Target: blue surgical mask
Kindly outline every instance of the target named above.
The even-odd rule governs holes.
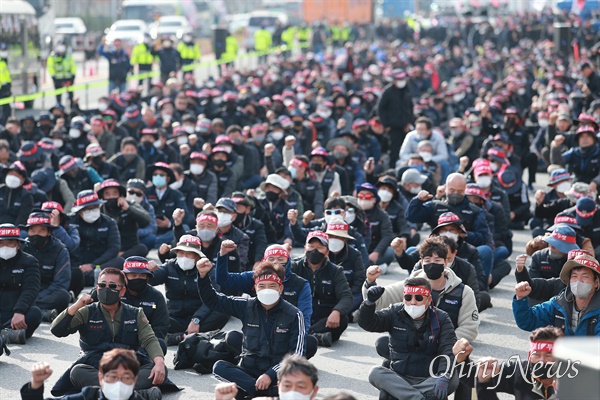
[[[420,172],[422,172],[424,168],[424,164],[419,164],[415,165],[411,165],[410,167],[415,169]]]
[[[158,188],[161,188],[167,185],[167,181],[165,176],[161,175],[153,175],[152,180],[153,185]]]
[[[293,167],[288,167],[288,171],[290,172],[292,179],[296,179],[297,177],[297,169]]]

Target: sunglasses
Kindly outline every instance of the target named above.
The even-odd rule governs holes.
[[[423,301],[424,297],[422,295],[411,295],[408,294],[404,295],[404,300],[406,301],[410,301],[414,298],[413,297],[419,302]]]
[[[374,195],[370,193],[368,194],[361,194],[363,193],[357,195],[358,200],[359,199],[368,200],[374,199]]]
[[[337,209],[335,210],[325,210],[325,215],[329,216],[336,215],[341,215],[343,212],[343,210]]]
[[[113,290],[124,287],[121,285],[119,285],[115,283],[111,283],[101,282],[97,284],[98,288],[103,289],[107,287]]]
[[[130,189],[126,191],[128,192],[127,193],[131,195],[134,195],[138,197],[143,197],[143,193],[142,192],[138,192]]]

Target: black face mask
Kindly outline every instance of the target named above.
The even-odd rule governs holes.
[[[241,223],[245,220],[246,216],[246,214],[244,213],[237,213],[236,211],[236,217],[235,222],[237,223]]]
[[[295,121],[293,122],[295,129],[296,127],[298,131],[299,130],[301,129],[303,125],[303,121]]]
[[[119,209],[118,203],[118,199],[117,198],[114,198],[106,200],[106,208],[109,210],[115,210]]]
[[[98,299],[101,304],[106,305],[114,305],[119,301],[121,297],[118,290],[114,290],[107,287],[105,288],[100,288],[97,290],[98,294]]]
[[[316,249],[312,249],[314,250],[307,251],[306,254],[306,259],[312,264],[317,265],[315,264],[320,264],[325,258],[325,254],[321,253]]]
[[[324,170],[324,166],[321,164],[313,164],[311,163],[310,165],[313,170],[313,171],[318,172],[322,172]]]
[[[31,244],[34,248],[40,249],[44,247],[47,243],[50,237],[38,235],[30,235],[28,239]]]
[[[93,164],[97,166],[101,166],[102,165],[104,161],[102,156],[96,156],[98,157],[94,157],[91,159],[92,163]]]
[[[136,154],[124,154],[123,156],[126,162],[129,163],[133,161],[136,157]]]
[[[144,141],[143,143],[143,147],[148,151],[150,151],[153,147],[153,143],[150,141]]]
[[[279,198],[279,194],[270,191],[265,193],[267,200],[272,203],[276,202]]]
[[[226,165],[226,161],[222,160],[213,160],[213,165],[220,168],[225,166]]]
[[[423,269],[426,274],[428,279],[432,280],[436,280],[440,278],[441,277],[445,267],[444,264],[430,263],[429,264],[425,264],[423,265]]]
[[[581,155],[585,157],[592,153],[593,149],[594,149],[594,145],[590,145],[590,146],[583,147],[579,147]]]
[[[509,119],[505,124],[505,128],[508,130],[511,130],[516,127],[516,123],[513,119]]]
[[[40,125],[40,130],[45,133],[46,133],[46,134],[52,130],[52,126],[46,125],[42,125],[41,127]]]
[[[140,278],[136,279],[129,279],[127,283],[127,288],[137,293],[141,293],[147,287],[148,281],[148,280],[143,278]]]

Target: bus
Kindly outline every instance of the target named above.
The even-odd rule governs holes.
[[[38,21],[34,7],[26,1],[20,0],[1,0],[0,13],[0,42],[7,45],[9,52],[7,63],[12,79],[12,96],[35,93],[40,86],[43,67],[42,62],[48,53],[42,51],[42,39],[39,32]],[[25,107],[30,108],[33,102],[26,102]]]
[[[200,37],[207,37],[211,35],[212,13],[210,0],[124,0],[119,10],[119,15],[120,19],[140,19],[144,21],[149,25],[158,21],[161,16],[185,16],[194,30],[195,34]]]

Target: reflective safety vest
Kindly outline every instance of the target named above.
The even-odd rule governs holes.
[[[226,39],[225,48],[225,52],[222,56],[222,58],[226,59],[231,60],[235,59],[237,56],[239,46],[238,41],[236,38],[230,35]]]
[[[351,31],[349,27],[344,27],[342,28],[341,29],[341,38],[344,42],[349,40]]]
[[[307,43],[309,40],[311,36],[311,28],[309,27],[303,27],[305,28],[300,27],[297,32],[298,38],[298,40],[302,43]]]
[[[9,69],[7,64],[4,60],[0,60],[0,86],[6,84],[11,83],[12,81]]]
[[[52,53],[48,58],[47,62],[48,70],[49,74],[55,79],[73,79],[76,73],[76,65],[74,60],[71,55],[66,55],[62,56],[55,53]]]
[[[341,28],[336,25],[333,25],[331,28],[331,34],[332,40],[336,41],[341,39]]]
[[[292,47],[293,45],[296,34],[296,28],[294,27],[288,27],[282,34],[281,36],[283,41],[285,42],[288,47]]]
[[[272,45],[272,36],[266,29],[260,29],[255,32],[254,38],[255,42],[255,49],[258,51],[264,51],[269,49]]]
[[[189,45],[184,42],[180,42],[177,47],[177,51],[178,51],[183,62],[192,62],[201,59],[201,52],[198,44]]]
[[[130,63],[133,65],[150,65],[154,62],[154,57],[151,52],[152,48],[144,43],[140,43],[134,47],[131,54],[131,58]]]

